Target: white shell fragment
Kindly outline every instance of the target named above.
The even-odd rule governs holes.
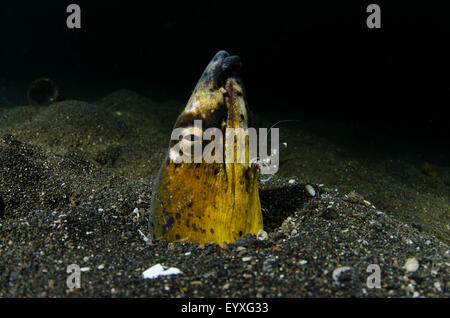
[[[352,269],[352,267],[346,266],[336,268],[333,272],[332,275],[333,280],[338,283],[339,281],[339,276],[344,272],[348,271]]]
[[[414,257],[410,258],[409,257],[405,263],[404,268],[409,272],[413,272],[417,271],[419,267],[419,263],[417,259]]]
[[[438,281],[437,280],[434,284],[435,289],[439,291],[440,293],[442,290],[441,283]]]
[[[261,230],[258,231],[257,235],[257,239],[262,241],[267,240],[268,236],[267,232],[261,229]]]
[[[305,186],[305,189],[308,194],[313,197],[314,197],[316,193],[314,189],[311,185],[310,186],[309,184]]]
[[[143,278],[146,279],[152,279],[156,278],[160,276],[174,275],[183,274],[178,268],[170,267],[170,268],[163,266],[160,264],[156,264],[143,272]]]
[[[139,233],[144,242],[148,242],[149,240],[149,238],[139,229],[138,228],[138,233]]]

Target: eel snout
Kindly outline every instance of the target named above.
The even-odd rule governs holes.
[[[242,65],[240,57],[235,55],[231,57],[227,51],[221,50],[214,57],[208,65],[205,70],[199,82],[208,83],[210,87],[216,88],[223,87],[225,84],[227,78],[231,76],[236,76],[241,69]]]

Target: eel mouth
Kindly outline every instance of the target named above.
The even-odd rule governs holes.
[[[206,81],[204,82],[209,82],[209,85],[214,88],[224,87],[226,82],[227,78],[231,77],[235,77],[239,76],[242,65],[240,57],[235,55],[231,56],[226,51],[222,50],[217,53],[208,65],[205,70],[199,82]]]
[[[223,122],[226,121],[228,113],[233,106],[227,102],[229,96],[236,96],[236,91],[241,92],[238,94],[244,94],[244,88],[239,74],[241,71],[242,65],[240,57],[235,55],[231,56],[228,52],[222,50],[216,53],[204,70],[184,110],[175,124],[174,128],[187,127],[193,126],[195,120],[202,120],[203,126],[206,129],[210,127],[223,127]],[[232,85],[226,84],[231,81],[235,84]],[[171,146],[176,142],[171,141]]]

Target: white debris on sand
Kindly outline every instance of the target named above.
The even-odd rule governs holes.
[[[156,264],[143,272],[143,278],[146,279],[152,279],[156,278],[160,276],[174,275],[183,274],[178,268],[170,267],[170,268],[163,266],[160,264]]]
[[[258,231],[257,235],[257,239],[263,241],[268,239],[268,235],[267,232],[261,229],[261,230]]]
[[[409,257],[405,263],[404,268],[409,272],[413,272],[417,271],[419,267],[419,263],[417,259],[415,257],[411,257],[410,259]]]
[[[310,196],[314,197],[316,193],[314,189],[311,185],[309,185],[309,184],[305,186],[305,189]]]
[[[139,229],[138,228],[138,233],[139,233],[144,242],[148,242],[149,240],[149,238]]]
[[[333,280],[337,283],[339,282],[339,276],[343,273],[352,269],[352,267],[346,266],[336,268],[333,272],[332,275]]]

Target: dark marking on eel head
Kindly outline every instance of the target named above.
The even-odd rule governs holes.
[[[170,217],[163,226],[163,233],[166,234],[167,234],[167,233],[173,226],[175,222],[174,218],[172,217]]]

